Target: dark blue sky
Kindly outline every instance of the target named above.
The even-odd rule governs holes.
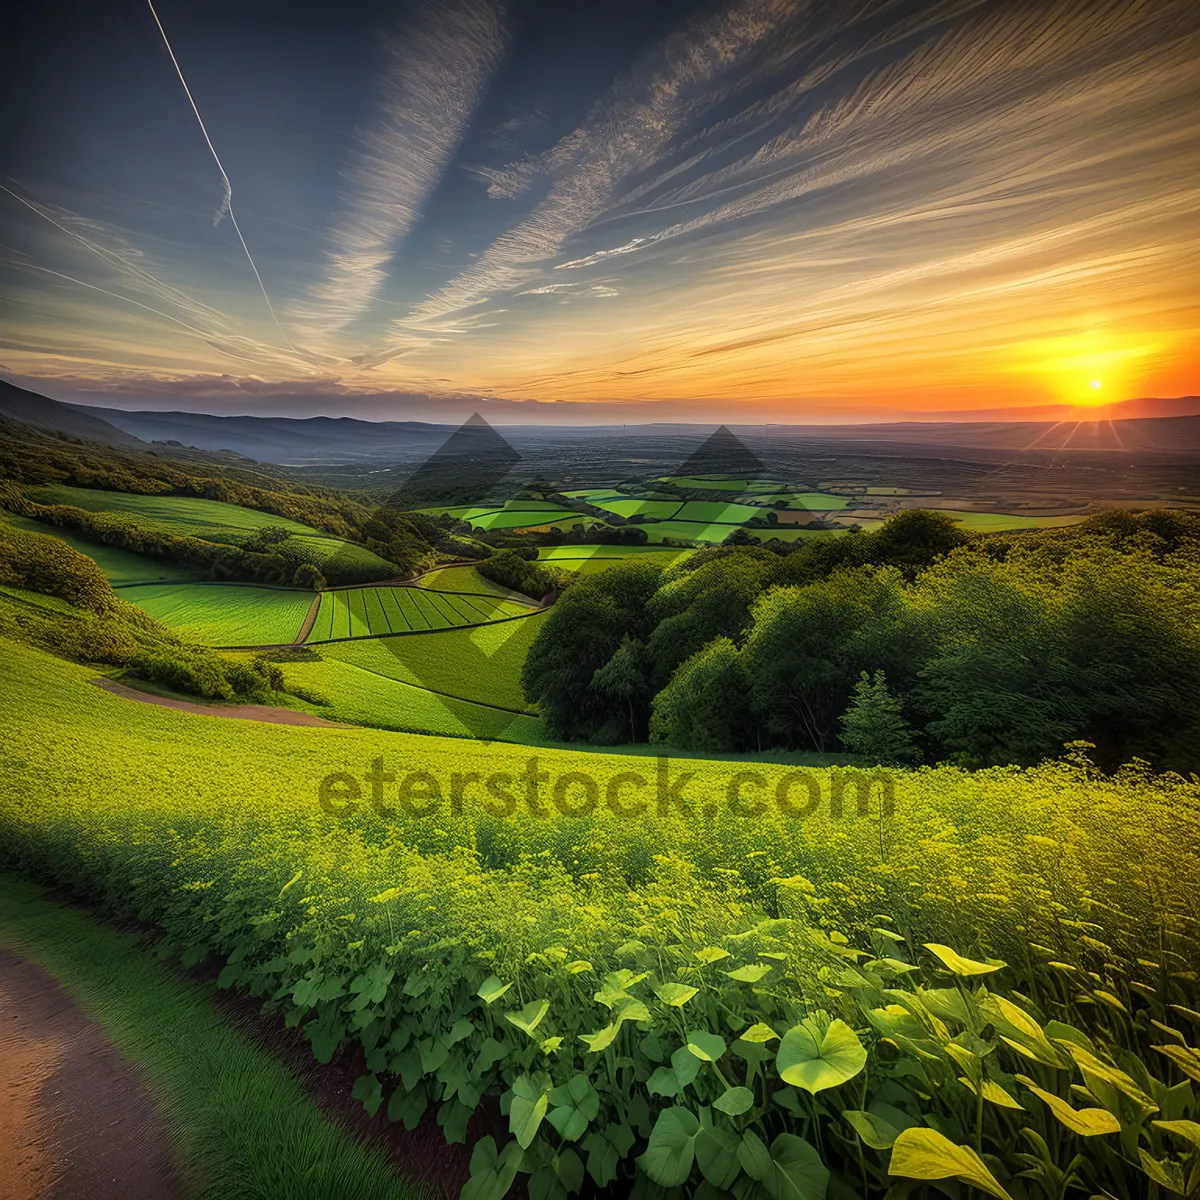
[[[532,398],[664,405],[831,416],[1107,398],[1147,391],[1196,391],[1197,318],[1200,7],[1186,0],[1143,6],[1099,0],[735,0],[731,3],[445,0],[339,4],[164,0],[154,6],[198,110],[194,113],[148,3],[24,6],[6,18],[10,61],[0,133],[0,368],[58,393],[247,406],[271,387],[328,412],[351,411],[358,395]]]

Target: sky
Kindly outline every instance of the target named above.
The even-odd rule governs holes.
[[[402,417],[474,404],[554,421],[591,413],[628,420],[847,421],[1200,394],[1200,6],[1193,0],[651,0],[205,0],[67,0],[6,15],[9,66],[0,88],[0,372],[47,395],[134,408]]]

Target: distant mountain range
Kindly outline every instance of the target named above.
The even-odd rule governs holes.
[[[167,443],[210,452],[228,451],[267,463],[302,465],[408,460],[428,455],[445,441],[453,426],[417,421],[368,421],[355,418],[229,416],[167,411],[133,411],[60,402],[0,380],[0,414],[46,431],[127,448]],[[964,448],[999,451],[1030,450],[1121,450],[1158,453],[1200,454],[1200,396],[1170,399],[1142,398],[1094,409],[1049,406],[1033,410],[999,410],[990,413],[952,414],[936,419],[849,425],[731,425],[743,436],[811,440],[848,446],[925,450]],[[525,441],[552,442],[558,439],[614,438],[622,426],[504,426],[503,435],[518,447]],[[624,426],[640,436],[708,434],[714,425],[682,422]]]

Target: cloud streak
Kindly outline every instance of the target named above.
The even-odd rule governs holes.
[[[504,13],[499,0],[429,0],[413,28],[388,40],[388,66],[381,84],[379,120],[359,137],[360,146],[349,169],[340,213],[332,229],[323,275],[293,314],[327,337],[344,329],[371,306],[387,280],[388,268],[449,165],[503,53],[506,40]]]

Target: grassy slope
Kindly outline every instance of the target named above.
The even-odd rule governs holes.
[[[542,623],[541,614],[525,619],[473,630],[461,630],[433,635],[340,644],[320,648],[321,658],[350,664],[390,679],[415,684],[467,700],[514,709],[529,710],[520,685],[520,674],[527,652]],[[305,669],[300,663],[287,666],[287,674]]]
[[[27,495],[36,502],[46,504],[65,504],[95,512],[127,512],[174,532],[211,540],[224,540],[230,535],[248,533],[266,527],[283,528],[294,534],[324,537],[319,531],[296,521],[222,502],[182,496],[153,496],[56,485],[27,489]]]
[[[88,541],[71,530],[4,512],[3,519],[17,528],[56,537],[97,562],[114,587],[141,583],[185,580],[197,577],[194,571],[186,564],[149,558],[132,552]]]
[[[175,630],[184,639],[208,646],[235,646],[291,643],[298,634],[314,598],[314,593],[234,584],[197,583],[193,584],[158,584],[123,589],[120,596]]]
[[[420,586],[426,589],[486,594],[502,598],[514,598],[518,595],[484,576],[473,566],[454,566],[437,569],[423,576],[419,582]]]
[[[381,573],[388,564],[364,547],[350,543],[293,520],[223,502],[180,496],[152,496],[57,485],[27,489],[28,496],[38,503],[70,505],[93,512],[116,512],[129,514],[173,534],[192,536],[219,543],[236,544],[260,528],[283,528],[291,534],[282,547],[294,561],[310,562],[322,569],[333,558],[343,559]],[[100,561],[97,554],[119,554],[129,561],[121,568],[126,576],[121,582],[187,578],[186,570],[170,563],[164,564],[165,573],[139,574],[137,564],[147,560],[80,540],[71,544]],[[64,536],[65,531],[51,530],[57,536]]]
[[[422,1195],[396,1179],[382,1159],[333,1127],[305,1097],[293,1076],[266,1052],[221,1020],[211,1002],[213,987],[184,982],[150,956],[133,935],[102,927],[82,912],[47,900],[39,889],[12,876],[0,876],[0,941],[33,960],[57,978],[126,1057],[138,1066],[165,1112],[178,1161],[205,1198],[260,1197],[368,1200]]]

